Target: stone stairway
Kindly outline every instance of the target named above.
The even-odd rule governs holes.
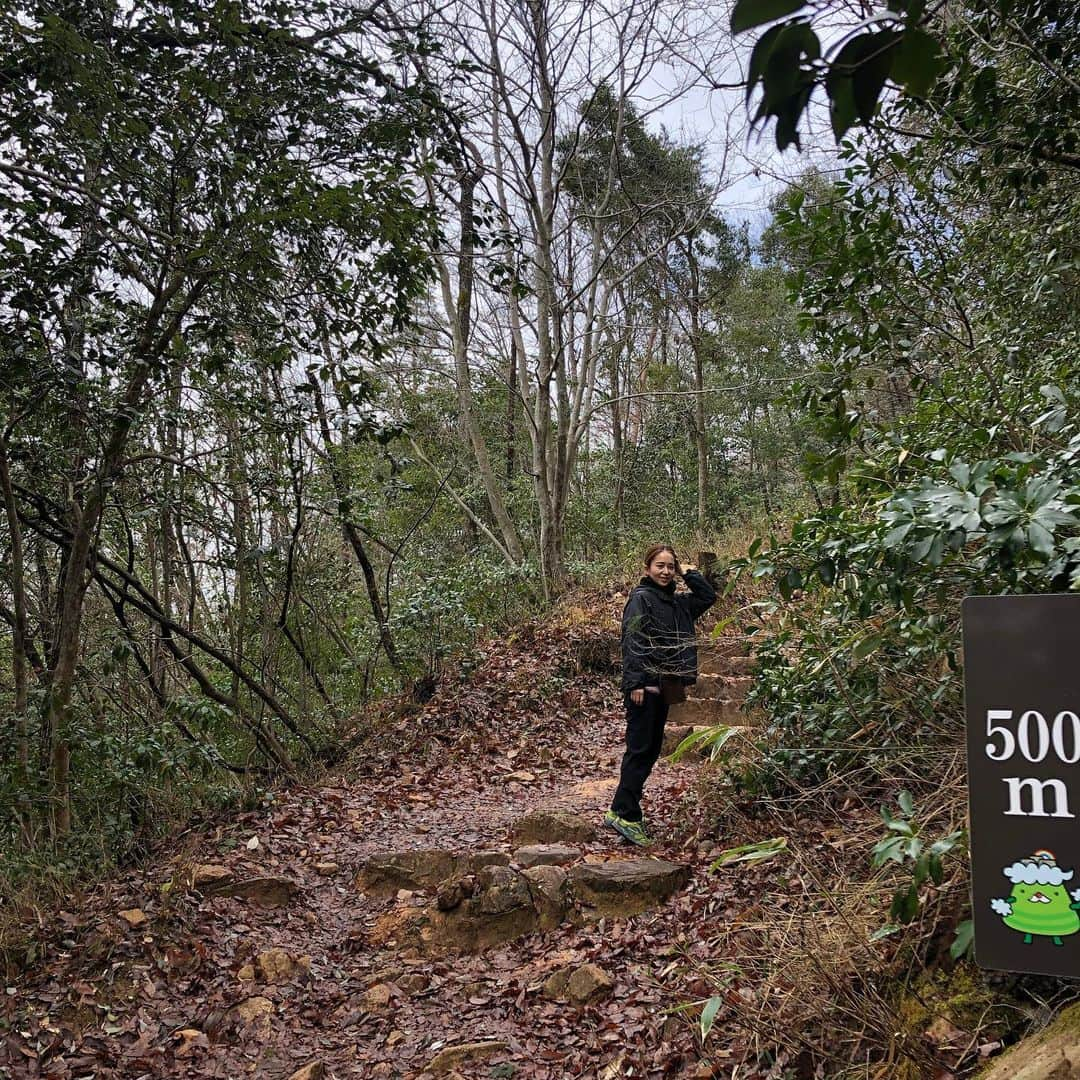
[[[750,727],[754,725],[753,713],[744,712],[744,702],[753,680],[754,658],[745,654],[746,642],[742,638],[721,640],[699,649],[699,677],[696,684],[688,688],[688,700],[669,709],[663,753],[668,754],[686,737],[697,730],[719,726]]]

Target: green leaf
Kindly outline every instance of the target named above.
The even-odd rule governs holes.
[[[830,70],[826,78],[826,90],[830,104],[830,120],[835,140],[840,140],[857,119],[857,113],[854,95],[854,85],[852,77]]]
[[[719,856],[710,866],[710,870],[714,871],[722,867],[738,863],[745,863],[754,864],[770,859],[787,850],[788,843],[786,837],[778,837],[759,842],[741,845],[724,851]]]
[[[888,30],[865,36],[869,39],[864,49],[863,54],[852,76],[854,102],[859,118],[865,123],[869,123],[876,111],[878,99],[891,70],[897,34]]]
[[[957,927],[954,940],[950,947],[950,956],[955,960],[960,958],[969,952],[973,944],[974,930],[973,920],[969,919],[961,922]]]
[[[893,548],[898,547],[911,530],[914,523],[907,522],[892,529],[886,534],[882,542],[884,547],[889,548]]]
[[[1054,552],[1054,544],[1053,535],[1042,525],[1033,520],[1027,527],[1027,534],[1028,540],[1033,550],[1046,557],[1051,557]]]
[[[773,48],[779,35],[784,28],[783,24],[779,24],[767,30],[757,41],[752,51],[748,67],[746,93],[746,102],[749,103],[750,98],[758,82],[762,78]],[[751,545],[749,552],[750,557],[756,555],[762,544],[761,538],[756,538]]]
[[[898,803],[903,812],[910,817],[914,813],[914,802],[913,797],[910,791],[905,789],[900,792],[898,798]]]
[[[684,738],[670,755],[669,760],[677,762],[695,750],[704,750],[708,748],[710,752],[710,760],[715,760],[725,745],[740,729],[732,726],[718,725],[702,731],[694,732]]]
[[[890,76],[894,82],[904,87],[906,92],[918,97],[925,97],[946,67],[938,41],[923,29],[912,26],[904,32],[893,55]]]
[[[890,910],[890,918],[904,924],[910,923],[918,912],[918,888],[913,884],[905,889],[898,890],[894,895]]]
[[[730,26],[732,34],[741,33],[748,29],[791,15],[805,6],[805,0],[737,0],[732,12]]]
[[[722,998],[718,996],[713,996],[706,1003],[702,1011],[700,1022],[700,1027],[702,1042],[706,1039],[713,1025],[722,1002]]]
[[[884,642],[884,636],[880,634],[870,634],[857,643],[852,652],[852,659],[856,660],[865,658],[878,650]]]
[[[869,941],[874,942],[881,940],[902,930],[902,927],[896,924],[891,923],[883,926],[874,931],[870,936]]]

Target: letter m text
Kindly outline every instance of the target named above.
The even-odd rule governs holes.
[[[1023,816],[1071,818],[1076,816],[1069,811],[1067,787],[1061,779],[1040,780],[1033,778],[1003,778],[1009,789],[1009,807],[1004,813],[1009,816]],[[1053,812],[1046,811],[1051,795],[1053,800]],[[1027,793],[1030,809],[1024,809],[1025,793]]]

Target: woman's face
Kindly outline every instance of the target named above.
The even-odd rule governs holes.
[[[675,557],[671,551],[665,550],[657,554],[647,566],[647,575],[656,585],[667,586],[675,577],[676,563]]]

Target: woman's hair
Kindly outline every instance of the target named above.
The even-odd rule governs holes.
[[[644,564],[647,568],[658,555],[664,552],[670,552],[674,560],[678,563],[678,557],[673,547],[668,544],[654,544],[646,551],[644,559]]]

